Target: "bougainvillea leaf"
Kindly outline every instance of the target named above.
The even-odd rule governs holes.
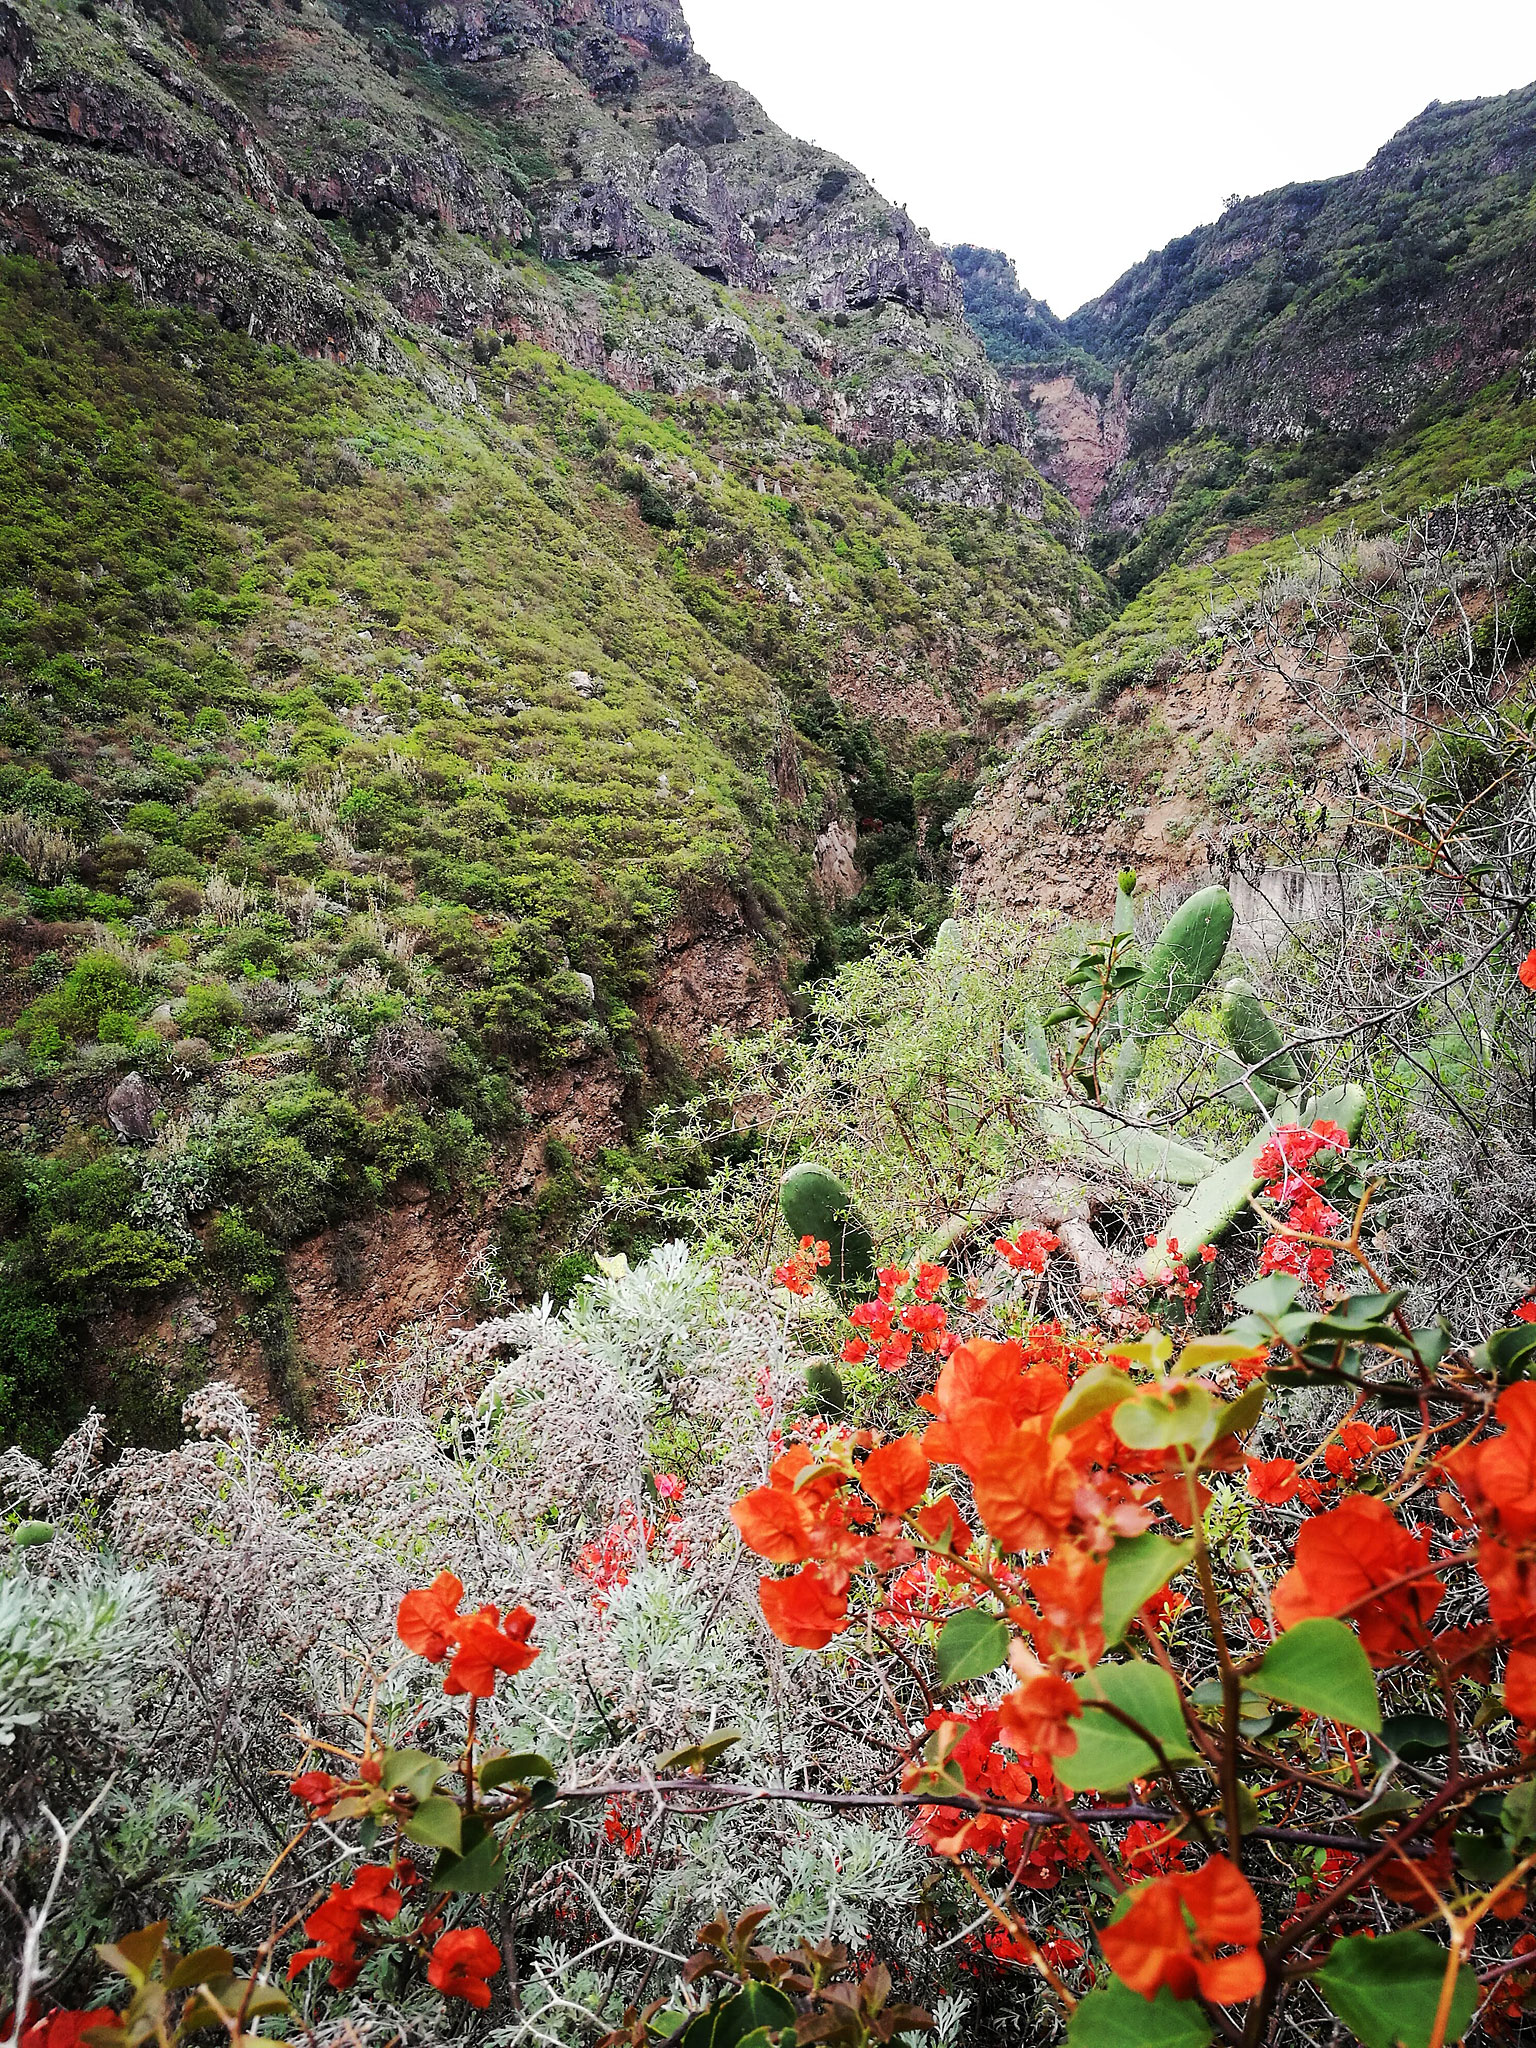
[[[1405,1931],[1383,1936],[1356,1935],[1337,1941],[1314,1982],[1331,2010],[1368,2048],[1429,2048],[1450,1953],[1444,1946],[1421,1933]],[[1464,1964],[1458,1969],[1444,2041],[1458,2041],[1470,2022],[1477,2003],[1477,1978]]]
[[[1055,1759],[1058,1778],[1072,1790],[1120,1790],[1136,1777],[1151,1775],[1160,1767],[1156,1753],[1142,1736],[1099,1705],[1105,1701],[1153,1737],[1170,1763],[1194,1761],[1174,1681],[1156,1665],[1133,1661],[1121,1664],[1101,1664],[1074,1683],[1085,1710],[1073,1724],[1078,1739],[1075,1753]]]
[[[1162,1589],[1173,1575],[1195,1555],[1194,1542],[1177,1543],[1156,1534],[1148,1533],[1115,1541],[1106,1561],[1103,1588],[1104,1635],[1107,1644],[1120,1641],[1142,1604]]]
[[[1010,1638],[1008,1629],[1000,1617],[980,1609],[970,1609],[954,1615],[945,1623],[938,1636],[935,1653],[939,1682],[945,1686],[957,1685],[987,1675],[1003,1664],[1007,1656]]]
[[[1374,1734],[1382,1731],[1382,1716],[1374,1675],[1356,1634],[1341,1621],[1324,1616],[1303,1620],[1284,1633],[1245,1682],[1253,1690],[1284,1703]]]
[[[1165,1986],[1151,2002],[1113,1977],[1101,1988],[1095,1989],[1079,2002],[1068,2025],[1068,2048],[1204,2048],[1211,2039],[1211,2029],[1195,2002],[1177,2000]]]

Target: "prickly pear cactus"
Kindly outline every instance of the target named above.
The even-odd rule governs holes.
[[[801,1162],[788,1169],[781,1180],[780,1205],[787,1226],[796,1240],[808,1236],[831,1247],[831,1263],[826,1273],[827,1285],[838,1295],[860,1298],[872,1291],[875,1277],[874,1244],[868,1229],[856,1210],[848,1192],[832,1172],[812,1162]]]
[[[1269,1016],[1257,992],[1240,976],[1226,983],[1221,1014],[1223,1027],[1236,1059],[1217,1064],[1225,1098],[1242,1107],[1272,1110],[1279,1095],[1295,1093],[1302,1085],[1303,1076],[1292,1054],[1284,1050],[1281,1030]]]
[[[846,1414],[846,1394],[841,1374],[829,1360],[819,1359],[811,1362],[806,1371],[807,1392],[810,1402],[817,1411],[831,1419],[840,1418]]]
[[[1126,1030],[1110,1093],[1111,1102],[1121,1101],[1140,1073],[1147,1044],[1170,1029],[1202,995],[1221,965],[1232,931],[1235,911],[1226,888],[1214,885],[1190,897],[1173,915],[1154,945],[1126,1006]]]

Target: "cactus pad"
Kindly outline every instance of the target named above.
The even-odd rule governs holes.
[[[826,1276],[828,1285],[837,1295],[861,1296],[873,1287],[875,1275],[874,1245],[868,1228],[854,1208],[849,1194],[831,1171],[808,1161],[790,1167],[781,1180],[780,1205],[787,1226],[797,1241],[805,1236],[828,1243],[832,1257]]]

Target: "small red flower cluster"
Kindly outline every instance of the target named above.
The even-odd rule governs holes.
[[[1060,1239],[1049,1231],[1034,1229],[1020,1228],[1013,1239],[997,1238],[994,1248],[1012,1270],[1036,1276],[1043,1274],[1049,1255],[1060,1247]]]
[[[876,1362],[883,1371],[895,1372],[909,1361],[916,1343],[923,1353],[948,1356],[958,1341],[948,1329],[948,1311],[936,1298],[950,1280],[949,1270],[940,1264],[922,1263],[915,1276],[906,1268],[886,1267],[878,1271],[876,1300],[856,1305],[849,1316],[856,1329],[868,1331],[868,1341],[861,1337],[849,1339],[841,1354],[847,1363],[861,1363],[869,1354],[872,1341],[877,1347]],[[910,1285],[912,1298],[903,1304],[897,1299]]]
[[[515,1674],[530,1666],[541,1652],[527,1640],[536,1618],[526,1607],[509,1608],[503,1620],[494,1604],[486,1604],[468,1616],[458,1613],[465,1589],[454,1573],[442,1572],[429,1588],[408,1592],[399,1605],[396,1630],[406,1647],[434,1663],[453,1653],[444,1685],[445,1694],[489,1698],[494,1694],[498,1673]]]
[[[1330,1237],[1343,1228],[1344,1218],[1322,1198],[1322,1176],[1312,1166],[1319,1153],[1343,1154],[1350,1148],[1347,1134],[1336,1124],[1320,1118],[1309,1129],[1298,1125],[1281,1126],[1257,1156],[1254,1173],[1268,1182],[1264,1197],[1288,1211],[1284,1230],[1270,1237],[1261,1250],[1259,1268],[1262,1275],[1284,1271],[1323,1287],[1332,1276],[1336,1254],[1325,1246],[1309,1246],[1299,1240],[1308,1237]]]
[[[579,1547],[574,1560],[574,1572],[595,1587],[594,1606],[599,1613],[605,1611],[610,1593],[628,1583],[632,1570],[666,1540],[673,1555],[686,1567],[691,1564],[691,1555],[682,1534],[682,1517],[673,1513],[659,1526],[640,1512],[634,1502],[624,1502],[601,1537]],[[664,1476],[657,1484],[664,1499],[677,1499],[684,1488],[681,1481]]]
[[[831,1253],[829,1242],[808,1236],[802,1237],[798,1250],[785,1262],[774,1268],[773,1277],[775,1284],[800,1297],[809,1296],[813,1289],[818,1270],[830,1267]]]
[[[1517,977],[1520,983],[1529,990],[1536,990],[1536,947],[1527,954],[1517,971]]]
[[[1091,1855],[1087,1834],[1081,1828],[1041,1830],[1024,1821],[989,1813],[967,1814],[950,1806],[919,1807],[916,1834],[934,1853],[951,1857],[967,1852],[1002,1859],[1015,1881],[1028,1890],[1052,1890],[1066,1870],[1079,1868]],[[937,1741],[937,1752],[946,1770],[962,1777],[966,1791],[977,1798],[1010,1805],[1027,1805],[1036,1796],[1046,1801],[1059,1797],[1050,1754],[1034,1754],[1026,1745],[1015,1762],[999,1751],[1000,1741],[1016,1748],[1018,1738],[996,1707],[962,1712],[932,1712],[923,1725]],[[920,1789],[920,1765],[906,1775]]]
[[[604,1831],[606,1840],[617,1845],[626,1857],[633,1858],[640,1853],[644,1845],[643,1825],[640,1820],[626,1821],[624,1808],[617,1798],[609,1798],[605,1812]]]
[[[1302,1506],[1312,1510],[1324,1505],[1329,1491],[1348,1483],[1382,1451],[1399,1443],[1398,1431],[1390,1424],[1371,1425],[1352,1420],[1343,1424],[1321,1452],[1326,1475],[1317,1479],[1303,1472],[1295,1461],[1285,1457],[1268,1460],[1245,1458],[1249,1496],[1264,1505],[1279,1506],[1298,1498]]]
[[[421,1882],[410,1861],[393,1864],[360,1866],[349,1885],[333,1884],[325,1901],[303,1921],[312,1945],[296,1952],[288,1972],[289,1982],[315,1960],[324,1959],[332,1964],[327,1982],[334,1989],[345,1989],[355,1983],[371,1952],[388,1940],[377,1923],[391,1923],[400,1911],[406,1891]],[[440,1911],[429,1918],[420,1931],[428,1935],[441,1925]]]
[[[1491,1618],[1500,1638],[1511,1646],[1505,1674],[1505,1703],[1511,1714],[1527,1726],[1536,1722],[1536,1383],[1522,1381],[1503,1390],[1494,1411],[1505,1432],[1500,1437],[1450,1453],[1443,1461],[1477,1525],[1480,1537],[1477,1568],[1487,1590]]]

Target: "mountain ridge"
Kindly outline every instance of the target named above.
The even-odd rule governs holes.
[[[1221,434],[1244,446],[1298,446],[1324,435],[1353,441],[1354,468],[1429,402],[1470,395],[1524,363],[1536,341],[1536,85],[1502,96],[1429,106],[1383,145],[1360,171],[1237,200],[1214,222],[1189,231],[1130,267],[1107,290],[1063,320],[1022,288],[1009,258],[962,244],[956,252],[970,311],[992,354],[1050,442],[1062,397],[1050,387],[1067,375],[1099,418],[1107,459],[1099,471],[1041,462],[1107,532],[1132,533],[1165,510],[1179,482],[1169,452],[1195,436]]]

